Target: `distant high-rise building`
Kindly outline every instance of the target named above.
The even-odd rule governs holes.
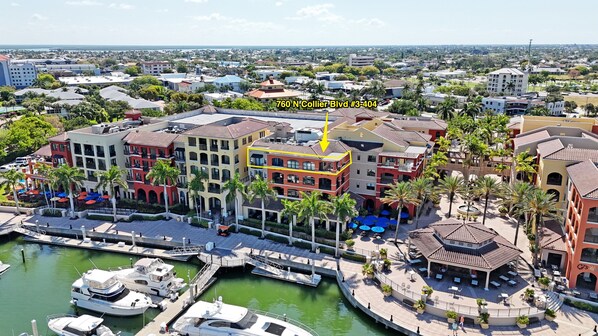
[[[12,63],[9,57],[4,55],[0,55],[0,86],[13,86],[19,89],[28,87],[34,84],[37,78],[37,71],[34,64],[29,62]]]
[[[514,95],[518,96],[527,92],[528,80],[528,74],[517,69],[513,68],[503,68],[489,73],[488,78],[487,91],[490,93],[506,95]]]
[[[149,62],[143,62],[141,63],[142,67],[142,73],[148,75],[158,75],[162,73],[166,70],[168,70],[172,69],[172,65],[167,61],[151,61]]]
[[[9,63],[10,61],[8,57],[3,55],[0,55],[0,86],[9,86],[10,84],[10,80]]]
[[[355,54],[350,54],[348,58],[348,65],[351,66],[359,67],[366,66],[370,66],[374,64],[375,57],[371,56],[359,56]]]

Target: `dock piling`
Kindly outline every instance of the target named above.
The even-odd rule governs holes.
[[[131,231],[132,246],[135,246],[136,245],[135,240],[135,231]]]
[[[31,323],[32,328],[33,336],[39,336],[37,325],[37,324],[36,320],[32,320]]]
[[[81,226],[82,236],[82,240],[85,241],[86,237],[85,226],[83,225]]]
[[[22,261],[24,264],[25,262],[25,256],[24,249],[21,249]]]

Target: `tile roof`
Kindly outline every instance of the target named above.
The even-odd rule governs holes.
[[[519,135],[513,139],[514,145],[515,148],[537,141],[548,138],[551,136],[548,131],[544,129],[538,132],[529,133],[527,132]]]
[[[123,141],[131,145],[141,145],[165,148],[171,145],[179,136],[178,134],[169,133],[163,132],[139,132],[139,130],[135,130],[126,135]]]
[[[460,221],[453,219],[448,219],[429,226],[435,230],[438,235],[444,239],[459,241],[470,243],[478,244],[494,238],[497,234],[496,232],[478,223],[463,223]]]
[[[341,108],[329,113],[330,117],[331,116],[345,117],[355,119],[357,115],[370,117],[371,118],[383,118],[389,116],[388,112],[375,111],[363,108]]]
[[[344,153],[351,150],[351,148],[340,141],[336,140],[330,140],[330,143],[325,152],[323,152],[319,142],[314,145],[307,146],[296,144],[283,143],[275,142],[270,142],[265,139],[261,139],[253,143],[252,148],[267,148],[271,150],[277,150],[281,151],[294,152],[304,154],[313,154],[321,156],[329,155],[333,153]]]
[[[544,157],[547,159],[561,160],[568,161],[582,161],[588,159],[594,162],[598,162],[598,150],[594,149],[578,148],[565,147]]]
[[[197,127],[184,133],[186,135],[202,136],[216,138],[236,139],[243,136],[268,128],[269,124],[268,122],[252,118],[239,118],[231,117],[231,118]]]
[[[540,229],[541,234],[540,243],[540,247],[544,249],[548,249],[558,251],[562,251],[566,252],[566,248],[565,235],[559,223],[553,220],[544,221],[544,225]]]
[[[431,140],[431,135],[427,134],[423,134],[418,132],[412,131],[406,131],[398,128],[389,123],[384,123],[379,126],[373,129],[371,132],[382,137],[398,145],[403,147],[407,147],[413,142],[422,142],[427,143]]]
[[[69,138],[67,132],[64,132],[50,138],[48,139],[51,143],[51,141],[60,142],[65,142],[69,140]]]
[[[594,163],[589,159],[567,167],[567,172],[570,178],[582,197],[598,199],[598,169]]]
[[[430,227],[409,232],[410,242],[416,246],[428,260],[438,263],[451,263],[462,267],[486,270],[493,270],[519,257],[522,251],[492,230],[484,227],[475,227],[477,226],[483,226],[479,223],[462,224],[455,220],[449,220],[430,225]],[[444,244],[436,234],[436,228],[439,224],[445,234],[457,236],[462,239],[475,240],[490,236],[492,231],[492,242],[478,249],[474,249]],[[466,226],[465,230],[462,228],[454,228],[451,233],[447,228],[451,226]]]
[[[397,126],[403,128],[426,128],[432,130],[447,130],[448,124],[444,121],[439,119],[433,118],[423,118],[413,117],[411,118],[406,118],[396,119],[392,120],[392,123]]]
[[[542,156],[540,157],[545,157],[565,148],[560,139],[556,139],[552,140],[540,143],[537,146],[537,152]]]
[[[297,91],[283,89],[278,91],[264,91],[260,89],[256,89],[251,91],[247,93],[248,96],[259,99],[273,99],[278,98],[297,97],[301,95],[301,93]]]

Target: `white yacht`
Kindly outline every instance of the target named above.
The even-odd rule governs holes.
[[[173,265],[167,264],[158,258],[142,258],[135,263],[132,268],[120,268],[112,271],[116,276],[118,280],[122,282],[124,286],[131,290],[135,290],[143,293],[155,295],[163,297],[167,297],[171,294],[177,292],[186,286],[183,279],[175,277],[176,273]]]
[[[111,315],[120,316],[129,316],[138,315],[144,313],[152,304],[150,297],[144,294],[132,291],[126,288],[116,277],[112,272],[97,269],[93,269],[83,274],[84,275],[73,283],[71,291],[71,303],[82,308]]]
[[[203,301],[199,301],[189,308],[173,325],[173,329],[181,335],[186,336],[219,336],[221,335],[232,336],[318,336],[315,332],[298,322],[289,319],[283,316],[271,317],[275,314],[252,312],[246,308],[222,303],[222,299],[220,296],[217,302],[211,303]]]
[[[102,325],[104,319],[88,315],[75,316],[69,315],[55,315],[48,317],[48,328],[55,333],[62,336],[115,336],[121,333],[114,334],[108,327]]]
[[[12,265],[6,264],[5,264],[0,261],[0,275],[7,271],[11,266]]]

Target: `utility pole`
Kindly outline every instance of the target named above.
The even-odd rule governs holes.
[[[529,40],[528,53],[528,62],[527,67],[528,73],[531,72],[532,67],[531,66],[531,47],[533,39],[531,39]]]

